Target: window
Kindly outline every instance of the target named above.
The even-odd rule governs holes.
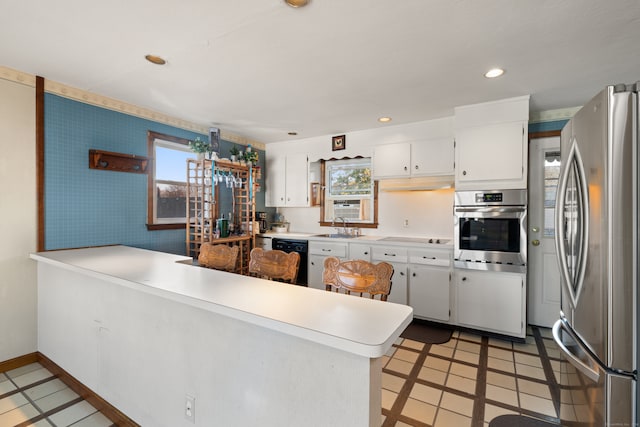
[[[342,226],[343,220],[350,226],[367,227],[377,227],[377,182],[372,180],[371,171],[371,158],[354,158],[353,159],[331,160],[323,161],[322,168],[322,179],[321,188],[325,189],[321,197],[321,225],[328,226],[336,219]]]
[[[154,160],[152,169],[148,176],[148,212],[147,225],[148,229],[161,229],[184,228],[186,220],[186,159],[197,157],[188,147],[189,140],[148,131],[148,156]]]

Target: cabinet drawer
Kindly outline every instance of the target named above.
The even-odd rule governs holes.
[[[407,252],[406,248],[399,247],[395,247],[373,246],[372,249],[372,260],[377,261],[382,261],[402,263],[406,263],[408,259]]]
[[[309,252],[312,254],[322,255],[326,256],[345,257],[347,256],[347,244],[327,242],[315,242],[313,241],[309,243]]]
[[[349,246],[349,259],[359,259],[367,261],[370,261],[371,257],[371,246],[364,244],[355,244],[351,243]]]
[[[435,249],[409,249],[409,262],[413,264],[418,264],[438,266],[449,267],[451,263],[452,252],[447,250]]]

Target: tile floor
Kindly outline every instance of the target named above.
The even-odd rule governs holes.
[[[522,414],[558,424],[559,394],[556,378],[559,374],[559,352],[548,329],[529,327],[526,342],[522,344],[456,331],[448,343],[433,345],[400,338],[383,358],[382,401],[383,427],[400,426],[467,427],[487,427],[491,419],[501,414]],[[35,363],[0,374],[0,426],[43,426],[105,427],[114,424],[39,364]]]
[[[382,397],[383,426],[486,427],[494,417],[504,414],[521,414],[558,424],[559,394],[556,379],[560,370],[559,351],[552,338],[550,329],[529,327],[525,343],[518,343],[462,332],[455,331],[450,342],[439,345],[426,344],[406,339],[399,339],[383,359]]]
[[[38,363],[34,363],[9,371],[0,374],[0,426],[5,427],[14,426],[61,427],[65,426],[84,427],[106,427],[113,426],[112,422]]]

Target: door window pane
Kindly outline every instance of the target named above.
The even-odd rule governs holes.
[[[555,215],[556,193],[560,171],[560,152],[555,151],[545,153],[544,172],[544,237],[555,237]]]

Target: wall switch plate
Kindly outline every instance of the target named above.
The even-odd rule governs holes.
[[[185,397],[185,404],[184,408],[185,412],[185,419],[186,419],[192,423],[195,423],[195,397],[192,396],[187,394]]]
[[[403,222],[403,227],[405,227],[405,228],[409,226],[409,220],[407,219],[406,218]]]

